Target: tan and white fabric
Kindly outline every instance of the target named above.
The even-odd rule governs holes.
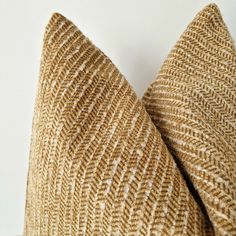
[[[197,204],[189,190],[181,174],[155,126],[152,122],[144,107],[128,83],[111,61],[82,34],[74,24],[61,15],[56,13],[52,17],[46,29],[40,71],[40,76],[33,123],[27,190],[24,235],[30,236],[61,235],[198,235],[213,235],[212,226],[207,217]]]
[[[170,53],[159,73],[156,80],[146,92],[143,99],[146,109],[180,167],[183,173],[197,193],[208,214],[217,235],[236,235],[236,51],[235,46],[217,6],[211,3],[197,15],[184,32]]]

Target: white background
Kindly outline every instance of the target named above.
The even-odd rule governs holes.
[[[56,11],[61,13],[72,21],[101,49],[108,55],[126,77],[140,97],[155,77],[163,61],[180,35],[193,18],[197,12],[210,2],[205,0],[109,0],[28,0],[0,0],[0,236],[17,235],[22,234],[24,215],[25,196],[32,117],[38,74],[44,28],[52,13]],[[236,39],[236,0],[215,0],[219,6],[233,38]]]

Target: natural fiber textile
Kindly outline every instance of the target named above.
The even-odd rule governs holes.
[[[40,77],[33,123],[27,190],[24,235],[127,235],[211,235],[211,225],[190,193],[182,176],[156,128],[130,86],[110,60],[97,48],[68,20],[56,13],[52,17],[46,29],[40,71]],[[227,92],[229,101],[233,95]],[[221,165],[228,170],[225,163]],[[231,82],[228,78],[227,84]]]
[[[210,4],[198,14],[184,32],[164,63],[156,80],[145,93],[143,101],[148,112],[174,157],[192,186],[193,190],[196,189],[196,194],[200,196],[203,206],[205,206],[210,219],[214,226],[216,235],[236,235],[236,50],[226,26],[216,5]]]

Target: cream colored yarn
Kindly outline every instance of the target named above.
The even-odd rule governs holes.
[[[200,196],[202,201],[213,224],[217,235],[236,235],[236,50],[226,26],[216,5],[210,4],[199,13],[185,31],[167,58],[155,82],[150,86],[143,99],[146,108],[156,126],[160,132],[169,149]]]
[[[190,193],[174,161],[155,126],[151,121],[142,104],[137,98],[130,86],[110,60],[98,49],[68,20],[56,13],[52,17],[46,29],[40,72],[40,77],[34,117],[29,166],[25,220],[24,235],[36,236],[53,235],[189,235],[212,235],[211,225],[208,221]],[[222,163],[222,171],[226,170],[231,173],[227,163]],[[228,92],[229,100],[234,97],[233,93]],[[230,84],[230,79],[225,81]]]

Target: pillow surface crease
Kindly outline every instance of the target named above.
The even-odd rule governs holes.
[[[211,3],[197,15],[184,32],[164,63],[155,82],[151,85],[143,97],[143,101],[147,111],[161,134],[170,151],[182,168],[199,194],[217,234],[222,235],[236,235],[236,50],[232,39],[216,5]]]
[[[82,34],[74,24],[56,12],[52,17],[46,29],[40,71],[40,76],[33,122],[27,189],[24,235],[33,235],[146,235],[212,235],[211,225],[190,193],[174,161],[155,126],[131,87],[111,61]]]

